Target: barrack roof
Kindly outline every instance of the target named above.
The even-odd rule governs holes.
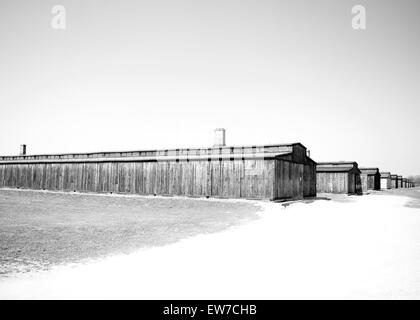
[[[379,168],[375,168],[369,167],[371,168],[364,167],[363,168],[359,168],[359,170],[363,173],[371,174],[375,174],[379,173]]]
[[[104,152],[82,153],[41,154],[37,155],[6,156],[0,157],[0,163],[19,163],[48,162],[84,162],[129,161],[152,161],[175,160],[197,160],[223,158],[232,158],[236,159],[243,158],[274,158],[280,156],[284,156],[293,153],[293,147],[298,145],[307,150],[300,142],[295,143],[262,145],[238,146],[227,146],[203,148],[185,148],[171,149],[151,150]]]
[[[317,172],[347,172],[351,170],[356,169],[360,172],[357,162],[345,161],[341,161],[337,162],[318,162],[317,165]]]
[[[380,172],[381,177],[390,177],[391,175],[391,173],[389,172]]]

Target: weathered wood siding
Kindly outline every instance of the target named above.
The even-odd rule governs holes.
[[[0,164],[0,186],[52,190],[127,193],[146,195],[151,195],[155,194],[164,195],[209,196],[215,197],[238,198],[252,198],[273,199],[274,171],[274,160],[259,160],[179,161],[143,162],[62,163],[8,164]]]
[[[351,180],[353,181],[351,185],[349,185],[349,194],[361,194],[363,193],[362,186],[361,177],[359,173],[350,172],[350,174],[348,174],[352,177]]]
[[[374,174],[376,175],[371,174],[363,173],[360,175],[361,179],[361,184],[362,190],[364,193],[368,191],[369,190],[378,190],[382,187],[380,186],[381,182],[380,179],[381,179],[379,174]]]
[[[306,148],[299,143],[286,145],[255,146],[239,147],[223,147],[200,149],[182,149],[118,152],[79,153],[73,154],[41,155],[7,156],[0,157],[0,187],[8,187],[71,191],[126,193],[145,195],[170,195],[201,196],[231,198],[280,199],[299,198],[316,196],[316,163],[306,156]]]
[[[232,198],[277,199],[312,197],[316,196],[316,164],[302,164],[284,160],[276,160],[259,159],[255,160],[182,161],[136,162],[63,163],[0,164],[0,186],[4,187],[72,191],[127,193],[145,195],[178,195]]]
[[[309,163],[304,166],[304,197],[316,197],[317,192],[316,183],[317,179],[316,168],[316,163],[312,162],[313,163]]]
[[[317,172],[317,193],[327,193],[350,194],[362,194],[362,185],[360,175],[356,173],[350,172]]]
[[[317,193],[334,193],[345,194],[349,193],[349,176],[348,172],[319,172],[316,174],[317,178]]]
[[[379,172],[378,173],[374,175],[373,190],[380,190],[381,188],[381,176]]]
[[[381,177],[381,182],[380,180],[381,185],[380,188],[383,189],[391,189],[391,178],[383,177]]]
[[[398,188],[398,178],[396,177],[391,177],[391,189],[395,189]]]
[[[403,181],[402,177],[398,177],[398,188],[403,188]]]
[[[356,182],[355,175],[350,173],[348,173],[348,194],[352,194],[356,193]]]
[[[275,177],[274,194],[275,198],[280,199],[314,197],[316,196],[316,164],[309,163],[305,164],[282,160],[276,160],[275,165]]]
[[[294,144],[296,145],[293,145],[292,161],[294,162],[301,163],[306,163],[307,153],[307,151],[305,147],[299,144]]]

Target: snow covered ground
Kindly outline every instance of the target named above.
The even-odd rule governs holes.
[[[115,256],[89,263],[60,266],[48,271],[28,273],[16,277],[0,279],[0,299],[27,298],[66,298],[187,299],[281,299],[310,298],[391,299],[420,299],[420,209],[416,204],[420,196],[420,190],[411,191],[409,197],[402,191],[376,193],[364,196],[334,196],[332,201],[320,200],[304,203],[298,202],[285,206],[278,203],[258,202],[265,208],[260,214],[261,218],[217,233],[200,235],[168,245],[155,248],[142,249],[132,254]]]

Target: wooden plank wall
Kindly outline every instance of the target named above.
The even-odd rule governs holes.
[[[391,189],[395,189],[398,188],[398,179],[392,178],[391,179]]]
[[[336,193],[345,194],[349,193],[348,186],[352,183],[349,179],[349,172],[316,172],[317,180],[317,192],[322,193]]]
[[[316,167],[316,163],[310,163],[304,166],[304,197],[316,197],[317,189],[316,184],[317,180]]]
[[[380,180],[380,188],[383,189],[391,189],[391,178],[385,177],[381,177]]]
[[[367,190],[374,190],[378,189],[376,187],[376,176],[374,175],[368,175],[367,178]]]
[[[299,144],[295,144],[294,146],[293,144],[293,154],[292,152],[293,157],[292,158],[293,162],[303,163],[307,162],[306,161],[307,154],[306,156],[307,151],[306,148]]]
[[[399,178],[398,181],[398,186],[399,188],[403,188],[403,182],[402,178]]]
[[[8,164],[0,164],[0,187],[14,187],[52,190],[127,193],[146,195],[170,195],[207,196],[229,198],[240,198],[273,199],[274,171],[274,160],[232,160],[228,160],[136,162],[62,163]]]
[[[360,175],[361,179],[361,184],[362,190],[365,194],[368,190],[380,190],[381,188],[381,179],[380,174],[371,174],[363,173]]]
[[[363,173],[360,175],[362,187],[362,190],[364,193],[368,191],[369,190],[373,190],[372,181],[372,176],[371,176],[366,173]]]
[[[373,176],[374,181],[373,184],[373,190],[380,190],[381,188],[381,176],[379,172],[377,173]]]
[[[353,194],[363,194],[362,188],[361,177],[359,173],[355,173],[353,172],[349,174],[353,177],[354,182],[354,191],[352,189],[351,191],[350,193]]]
[[[365,193],[369,190],[372,190],[370,189],[369,188],[369,183],[371,179],[369,179],[369,175],[366,173],[362,173],[361,176],[361,185],[363,193]]]
[[[354,173],[350,172],[348,174],[348,194],[355,194],[356,192],[356,175]],[[360,181],[360,185],[361,187],[361,183]],[[360,176],[359,177],[360,179]]]
[[[282,199],[295,198],[312,197],[316,197],[316,164],[312,163],[305,164],[292,162],[283,160],[276,160],[275,173],[276,180],[275,181],[274,192],[275,198]]]

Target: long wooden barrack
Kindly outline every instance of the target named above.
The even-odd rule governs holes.
[[[234,198],[273,199],[286,199],[316,196],[316,163],[307,156],[306,149],[301,143],[272,145],[159,150],[61,154],[6,156],[0,157],[0,187],[6,187],[74,191],[127,193],[146,195],[177,195]]]

